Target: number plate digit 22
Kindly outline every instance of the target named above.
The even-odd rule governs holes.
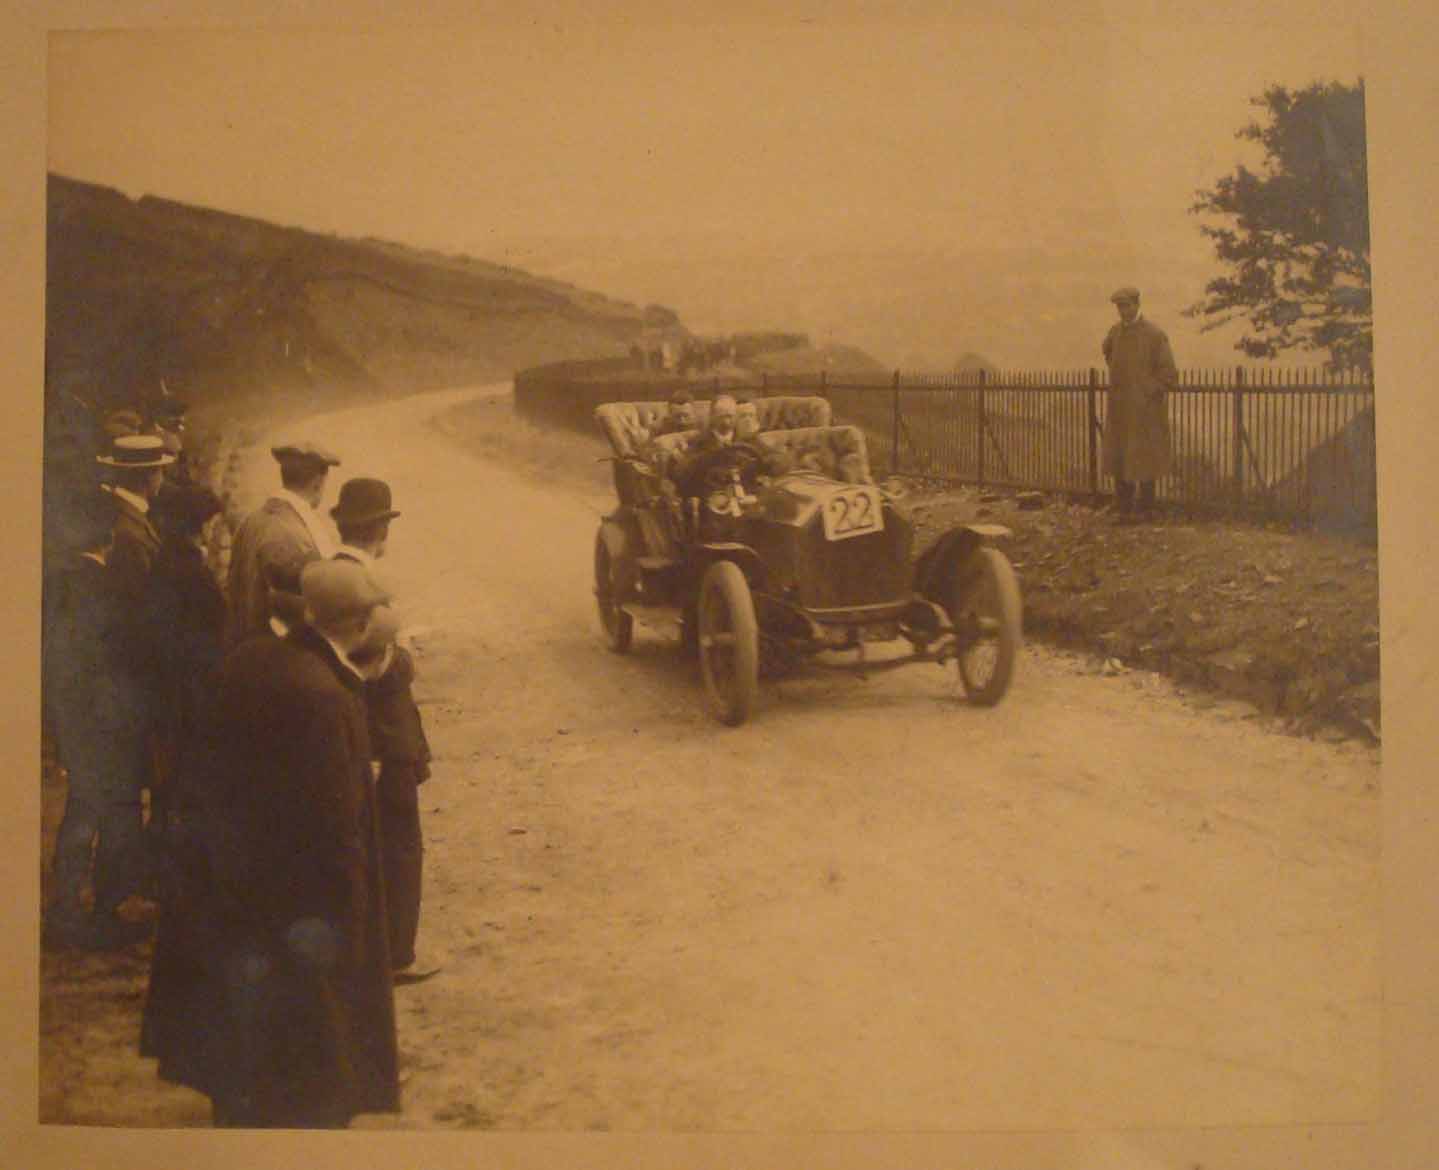
[[[832,495],[826,503],[823,513],[823,519],[826,538],[830,540],[838,540],[879,530],[883,526],[882,512],[876,491],[867,487],[859,487]]]

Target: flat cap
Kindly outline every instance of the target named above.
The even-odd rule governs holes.
[[[328,449],[308,440],[302,440],[272,447],[271,452],[276,461],[300,460],[323,464],[327,466],[339,466],[341,459]]]
[[[363,566],[352,560],[322,560],[309,562],[301,572],[300,584],[302,596],[317,625],[326,626],[345,619],[366,615],[377,606],[387,604],[392,597],[378,586]]]
[[[1140,293],[1137,287],[1131,286],[1123,286],[1112,293],[1110,300],[1116,303],[1126,300],[1131,300],[1138,301],[1140,298]]]

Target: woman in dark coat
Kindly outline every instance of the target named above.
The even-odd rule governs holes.
[[[283,638],[249,638],[224,661],[197,754],[180,787],[173,842],[179,880],[157,946],[141,1039],[141,1054],[159,1057],[159,1076],[210,1095],[217,1124],[262,1127],[342,1127],[357,1113],[398,1110],[397,1052],[383,885],[362,681],[346,654],[364,640],[375,606],[386,600],[356,564],[317,561],[304,570],[302,587],[311,622]]]
[[[151,630],[149,639],[155,647],[158,694],[150,826],[161,840],[184,757],[194,743],[200,710],[212,691],[222,655],[226,610],[224,596],[206,561],[202,535],[211,519],[221,511],[221,502],[210,489],[197,483],[168,485],[152,506],[152,514],[162,541],[152,564],[149,592]]]

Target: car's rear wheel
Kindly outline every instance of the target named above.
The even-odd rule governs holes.
[[[961,564],[950,615],[956,628],[958,673],[969,702],[984,706],[997,704],[1009,689],[1022,636],[1022,605],[1016,575],[1007,557],[998,549],[982,545]]]
[[[709,567],[702,580],[699,593],[697,630],[699,655],[703,681],[713,712],[720,721],[732,726],[743,723],[752,712],[758,684],[758,627],[752,595],[743,573],[733,562],[719,561]]]
[[[595,566],[595,594],[600,623],[610,649],[617,653],[625,653],[630,649],[633,638],[633,617],[622,609],[617,602],[613,562],[602,532],[596,539],[594,558]]]

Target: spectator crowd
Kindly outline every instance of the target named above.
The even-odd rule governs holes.
[[[423,852],[417,791],[429,774],[430,751],[413,691],[415,668],[392,597],[379,571],[398,512],[388,483],[367,476],[345,480],[327,517],[320,506],[340,456],[307,438],[271,448],[279,472],[274,492],[237,526],[223,582],[206,557],[223,502],[195,474],[185,448],[185,404],[167,396],[148,409],[95,414],[69,398],[47,422],[42,694],[47,735],[65,782],[65,803],[51,861],[42,937],[48,950],[110,951],[153,941],[139,1050],[158,1061],[159,1076],[209,1096],[216,1126],[344,1127],[356,1113],[398,1110],[400,1091],[393,988],[436,975],[441,964],[417,954]]]

